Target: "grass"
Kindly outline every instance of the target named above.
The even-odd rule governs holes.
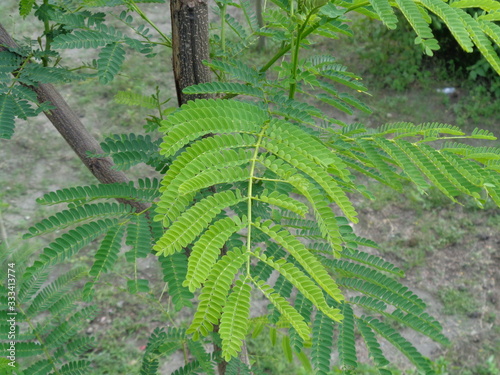
[[[470,315],[476,312],[478,308],[478,303],[477,303],[474,295],[469,290],[462,288],[457,289],[447,287],[449,288],[443,288],[438,291],[438,295],[442,301],[444,308],[444,313],[448,315],[456,315],[465,316]]]

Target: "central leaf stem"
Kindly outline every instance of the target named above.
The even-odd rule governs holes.
[[[247,214],[248,225],[247,226],[247,252],[250,253],[251,251],[252,219],[252,206],[253,184],[254,176],[256,168],[256,164],[259,150],[265,132],[268,126],[267,122],[262,128],[259,134],[255,147],[254,153],[251,160],[248,185]],[[248,257],[247,264],[247,273],[250,274],[250,257]]]

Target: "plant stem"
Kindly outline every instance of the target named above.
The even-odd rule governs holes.
[[[253,183],[256,165],[259,149],[263,139],[265,130],[267,129],[267,125],[264,125],[259,133],[257,142],[255,146],[254,153],[251,160],[250,173],[248,185],[247,216],[248,223],[247,228],[247,251],[250,255],[251,250],[252,228],[252,205]],[[247,274],[250,274],[250,257],[248,257],[247,262]]]
[[[259,72],[262,73],[266,72],[274,63],[291,49],[291,44],[287,44],[280,49],[264,66],[260,68]],[[332,19],[323,19],[318,22],[302,32],[301,34],[301,38],[304,39],[314,31],[327,22],[331,20]]]
[[[43,24],[44,23],[45,44],[45,52],[51,51],[50,50],[50,46],[52,41],[52,37],[50,35],[50,23],[48,18],[44,18]],[[49,60],[46,56],[42,56],[42,63],[44,67],[48,67]],[[43,5],[48,7],[49,5],[49,0],[43,0]]]
[[[298,67],[299,56],[300,48],[300,44],[303,37],[304,31],[311,17],[316,11],[320,7],[317,7],[310,11],[305,20],[297,32],[297,36],[295,42],[292,40],[293,46],[294,48],[292,52],[292,59],[291,76],[292,80],[290,84],[289,93],[289,99],[294,99],[295,94],[297,85],[296,79],[298,71],[297,67]]]
[[[130,9],[134,11],[145,21],[152,27],[157,31],[164,41],[162,44],[170,48],[172,47],[172,43],[171,39],[166,36],[146,15],[136,4],[134,0],[127,0],[127,4],[130,8]]]
[[[366,6],[370,5],[370,2],[363,2],[365,3],[360,3],[353,6],[347,9],[346,12],[347,13],[356,9]]]
[[[252,23],[245,6],[244,5],[242,1],[243,0],[240,0],[239,3],[244,15],[248,25],[252,33],[256,30],[253,29],[253,27]],[[258,0],[257,3],[260,3],[260,0]],[[258,15],[257,13],[257,17],[258,19]]]
[[[221,46],[223,54],[225,54],[226,50],[226,44],[225,25],[225,20],[227,5],[228,4],[224,3],[221,8]]]
[[[297,37],[294,43],[292,54],[292,61],[290,75],[291,81],[289,87],[289,99],[294,99],[295,94],[297,85],[297,80],[296,82],[297,77],[299,49],[300,49],[300,30],[298,30],[297,33]]]

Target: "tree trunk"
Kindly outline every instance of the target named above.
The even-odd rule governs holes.
[[[114,164],[111,158],[107,157],[88,157],[87,152],[102,155],[103,151],[98,142],[86,129],[77,116],[67,103],[52,85],[48,84],[39,84],[38,87],[28,87],[36,92],[39,103],[49,102],[56,108],[49,111],[44,112],[47,117],[62,136],[94,176],[102,183],[119,183],[130,182],[125,174],[112,168]],[[10,47],[17,47],[16,43],[10,36],[1,24],[0,27],[0,51],[6,50],[2,45]],[[126,199],[117,199],[122,203],[128,204],[135,208],[138,212],[144,211],[151,206],[148,204]]]
[[[190,100],[201,98],[207,98],[209,95],[187,95],[182,93],[183,88],[196,84],[210,82],[210,69],[201,62],[209,59],[209,52],[208,9],[207,0],[170,0],[172,27],[172,55],[174,76],[179,106],[186,103]]]

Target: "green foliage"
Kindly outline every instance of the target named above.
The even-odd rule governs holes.
[[[93,320],[98,310],[93,306],[85,306],[79,301],[82,297],[81,292],[75,292],[74,288],[86,274],[86,270],[82,267],[75,268],[45,284],[48,274],[38,273],[31,277],[26,277],[21,273],[25,259],[17,257],[8,259],[0,265],[8,272],[8,278],[0,287],[0,314],[5,318],[0,327],[0,346],[3,353],[9,353],[10,361],[0,362],[2,373],[35,373],[83,374],[90,369],[91,363],[85,360],[79,360],[80,356],[94,346],[94,338],[80,334],[85,327],[87,320]]]
[[[250,372],[237,358],[251,327],[258,336],[259,323],[249,317],[255,289],[271,304],[271,312],[261,318],[270,329],[274,344],[279,336],[284,355],[290,362],[295,355],[305,366],[325,375],[331,370],[332,350],[337,351],[338,365],[348,372],[359,366],[356,348],[358,332],[380,374],[390,374],[379,341],[382,337],[410,360],[421,373],[434,374],[429,361],[394,328],[395,323],[447,345],[440,324],[426,312],[425,302],[396,279],[405,275],[397,266],[363,250],[363,246],[378,248],[375,242],[356,236],[350,226],[358,221],[354,195],[370,195],[359,174],[400,192],[406,184],[414,184],[421,193],[434,186],[452,201],[466,194],[481,207],[489,200],[500,206],[499,150],[455,143],[457,139],[496,140],[491,132],[475,129],[469,136],[455,126],[439,123],[391,123],[370,130],[359,124],[347,125],[310,102],[351,114],[356,110],[371,112],[356,93],[368,91],[359,78],[331,56],[300,57],[301,50],[320,38],[352,35],[346,14],[352,11],[383,21],[390,29],[396,27],[395,7],[404,16],[418,37],[414,40],[429,56],[439,47],[429,25],[431,12],[445,23],[466,51],[476,46],[496,71],[500,73],[500,61],[491,43],[500,41],[492,6],[476,3],[485,10],[483,19],[473,18],[462,9],[467,3],[457,2],[398,0],[394,3],[378,0],[355,5],[345,2],[275,1],[266,12],[267,26],[259,30],[247,1],[235,5],[243,12],[244,25],[226,11],[231,2],[217,1],[221,24],[220,36],[213,41],[213,60],[207,63],[220,80],[185,88],[185,94],[207,94],[213,98],[191,101],[174,111],[164,110],[158,94],[150,98],[128,92],[117,94],[117,102],[159,110],[159,118],[150,118],[151,127],[159,130],[163,138],[130,134],[108,136],[101,145],[105,156],[111,156],[120,170],[143,162],[161,173],[163,179],[62,189],[39,198],[38,203],[49,205],[65,203],[67,207],[31,227],[25,238],[52,233],[57,235],[22,273],[17,307],[31,327],[26,339],[17,347],[18,356],[34,356],[38,360],[25,371],[77,373],[87,364],[76,359],[83,349],[70,345],[85,319],[91,319],[95,311],[90,307],[75,308],[77,298],[92,302],[94,290],[122,257],[133,269],[122,285],[131,293],[156,303],[155,288],[138,271],[138,261],[152,253],[157,255],[166,289],[176,311],[198,302],[188,329],[156,329],[151,335],[142,360],[140,374],[157,374],[161,358],[181,349],[193,357],[173,374],[214,373],[215,362],[227,361],[229,373]],[[171,41],[160,32],[161,42],[153,42],[147,28],[133,25],[133,19],[126,10],[116,17],[140,37],[136,40],[104,23],[106,14],[93,12],[92,7],[124,4],[147,22],[151,22],[133,1],[85,1],[79,9],[47,2],[37,15],[53,33],[44,32],[45,48],[3,52],[0,56],[0,137],[11,138],[16,117],[25,119],[38,113],[30,106],[39,104],[22,85],[92,79],[107,85],[119,73],[125,58],[125,45],[151,58],[153,43],[169,47]],[[98,73],[85,75],[60,67],[58,48],[100,48],[98,59],[86,67]],[[259,35],[267,35],[282,46],[259,70],[238,57]],[[50,267],[68,260],[92,242],[93,266],[86,272],[72,271],[44,287]],[[149,204],[142,212],[108,201],[123,198]],[[87,276],[84,289],[75,293],[71,286],[74,279]],[[22,0],[20,15],[27,16],[35,3]],[[30,320],[49,310],[49,318],[34,327]],[[220,349],[210,356],[204,349],[207,342]],[[311,364],[304,353],[311,345]],[[275,74],[265,74],[272,67]]]
[[[102,49],[99,55],[99,59],[97,60],[98,76],[101,83],[105,84],[110,82],[118,72],[121,68],[125,57],[125,51],[123,47],[119,44],[115,42],[107,45]]]

